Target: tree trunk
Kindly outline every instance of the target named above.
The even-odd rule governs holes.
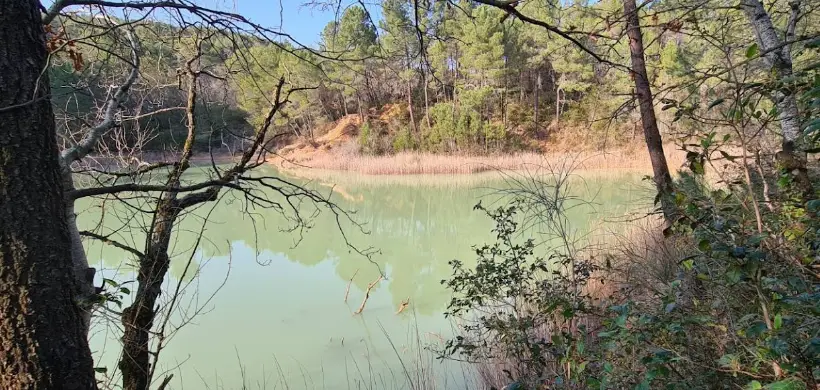
[[[795,25],[798,19],[800,10],[800,0],[790,0],[791,16],[786,28],[786,42],[782,40],[763,4],[758,0],[742,0],[741,6],[747,16],[754,31],[759,48],[766,62],[772,69],[775,77],[779,80],[789,79],[793,73],[790,41],[794,38]],[[813,186],[808,176],[806,165],[806,153],[800,150],[798,143],[802,133],[799,112],[796,98],[793,92],[786,85],[774,92],[774,102],[778,110],[778,116],[782,132],[782,151],[777,154],[778,162],[792,174],[805,200],[809,200],[814,197]]]
[[[412,128],[413,128],[414,134],[418,134],[418,127],[416,123],[414,114],[412,96],[412,92],[411,83],[408,78],[407,85],[407,97],[408,107]]]
[[[139,269],[137,278],[138,286],[134,301],[131,306],[123,310],[122,319],[124,330],[122,338],[123,344],[123,350],[119,364],[123,377],[123,390],[148,390],[151,379],[151,365],[149,353],[150,334],[156,314],[156,303],[161,291],[162,283],[168,271],[170,263],[168,251],[174,224],[180,211],[176,199],[176,193],[168,193],[159,203],[152,229],[148,251],[143,259],[139,259]]]
[[[557,124],[560,120],[561,110],[560,112],[561,106],[561,95],[562,89],[560,85],[561,84],[556,84],[556,88],[555,99],[556,99],[555,106],[555,120]]]
[[[346,96],[345,98],[344,93],[343,91],[340,95],[342,103],[344,114],[345,116],[349,115],[349,113],[346,101]]]
[[[149,231],[145,250],[139,259],[138,286],[133,303],[122,312],[123,336],[123,351],[120,357],[119,366],[123,376],[123,390],[148,390],[156,367],[156,360],[152,366],[150,359],[153,355],[155,360],[159,351],[149,351],[150,336],[155,335],[157,341],[161,343],[164,337],[164,326],[152,330],[158,311],[157,300],[162,292],[162,283],[169,269],[170,259],[168,252],[175,224],[183,211],[200,204],[218,200],[222,185],[214,185],[201,192],[190,193],[181,197],[177,191],[167,191],[157,203]],[[188,84],[187,121],[188,133],[180,159],[175,165],[166,182],[166,187],[178,189],[181,183],[181,178],[189,167],[195,141],[197,128],[195,111],[197,79],[201,72],[191,69],[192,61],[188,61]],[[219,178],[222,182],[228,182],[241,175],[253,167],[252,159],[257,155],[264,144],[275,115],[285,102],[282,96],[282,90],[285,80],[282,76],[277,87],[274,103],[248,149],[244,151],[236,165],[222,172]],[[171,315],[171,306],[165,309]]]
[[[505,128],[506,128],[507,123],[506,106],[505,98],[506,100],[506,91],[507,87],[506,84],[506,80],[505,78],[504,86],[501,91],[500,105],[500,109],[502,118],[502,123]]]
[[[123,390],[149,390],[152,370],[150,359],[149,346],[151,331],[157,313],[156,302],[162,291],[162,283],[169,269],[170,259],[168,253],[174,225],[182,209],[177,198],[178,192],[169,191],[158,201],[148,235],[149,239],[143,257],[139,259],[137,280],[138,286],[133,303],[123,311],[121,321],[124,329],[122,338],[123,346],[119,367],[123,377]],[[183,174],[189,167],[196,135],[196,120],[195,105],[197,98],[197,73],[190,68],[192,62],[188,62],[188,97],[186,108],[188,133],[179,162],[169,176],[165,185],[170,188],[178,188]]]
[[[501,91],[501,107],[500,105],[503,126],[506,128],[507,124],[507,110],[506,110],[508,95],[507,96],[508,82],[508,63],[509,62],[505,61],[503,71],[504,69],[503,78],[503,87]]]
[[[672,222],[675,207],[671,195],[673,186],[671,177],[666,160],[654,110],[653,99],[645,63],[644,49],[638,13],[635,0],[624,0],[624,10],[626,18],[632,66],[631,72],[640,106],[640,111],[645,140],[648,150],[654,174],[653,178],[656,186],[663,213],[667,223]]]
[[[414,134],[418,134],[418,127],[415,119],[413,107],[412,90],[411,77],[408,77],[406,88],[408,107],[411,123],[413,128]],[[405,59],[407,66],[408,74],[412,73],[411,61],[411,57],[408,46],[405,46]]]
[[[94,282],[95,269],[90,268],[88,260],[77,223],[77,218],[74,199],[64,196],[66,218],[71,246],[70,253],[77,291],[77,299],[80,303],[81,315],[84,331],[87,337],[90,327],[93,305],[93,298],[95,293]],[[75,189],[72,174],[70,167],[60,164],[61,176],[63,184],[63,193],[67,194]]]
[[[457,84],[458,86],[459,63],[458,57],[454,58],[453,81],[453,90],[452,94],[453,98],[453,112],[454,114],[458,103]]]
[[[537,73],[535,88],[534,95],[534,121],[535,133],[537,134],[539,130],[539,108],[540,104],[539,100],[542,81],[540,69]]]
[[[358,111],[361,123],[365,122],[362,100],[358,91],[356,91],[356,99]]]
[[[429,113],[429,106],[428,85],[428,81],[427,72],[423,70],[424,74],[423,81],[424,85],[423,86],[424,91],[425,109],[425,118],[428,130],[432,128]]]
[[[367,96],[370,98],[368,103],[372,103],[376,107],[378,108],[382,106],[378,94],[374,89],[372,85],[370,74],[369,72],[365,71],[364,75],[367,92]]]
[[[91,355],[82,325],[81,312],[74,299],[76,293],[70,254],[71,244],[69,236],[60,171],[54,118],[49,98],[50,90],[47,74],[42,72],[47,65],[45,39],[38,2],[30,0],[0,0],[0,122],[0,341],[0,389],[96,389]]]
[[[334,120],[338,119],[337,116],[337,112],[334,110],[329,109],[327,104],[325,100],[325,94],[321,92],[322,90],[320,86],[320,90],[319,88],[320,93],[318,101],[320,104],[325,115],[332,120]]]

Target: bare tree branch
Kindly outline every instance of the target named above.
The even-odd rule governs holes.
[[[87,231],[81,231],[80,234],[82,236],[89,237],[100,241],[106,244],[110,245],[128,252],[134,254],[139,259],[145,257],[143,253],[129,246],[112,239],[108,236],[104,236],[93,232]]]
[[[789,42],[794,39],[797,23],[800,18],[800,12],[801,0],[790,0],[789,5],[791,10],[789,18],[786,29],[786,33],[784,38],[784,42]],[[784,51],[784,55],[790,55],[791,45],[787,44],[781,49]]]
[[[52,5],[52,6],[47,9],[45,14],[43,17],[43,24],[46,25],[50,24],[59,14],[62,9],[65,8],[67,0],[56,0]]]
[[[282,101],[282,92],[285,82],[284,77],[281,77],[276,88],[273,104],[267,114],[265,119],[256,136],[253,143],[243,154],[239,162],[221,174],[220,179],[226,182],[230,182],[243,173],[248,169],[248,165],[252,158],[258,153],[264,153],[264,148],[259,147],[265,142],[266,136],[276,114],[279,110],[287,101],[287,97]],[[219,185],[209,187],[205,192],[200,193],[190,194],[180,199],[178,204],[180,208],[185,208],[208,201],[215,200],[221,188]]]
[[[118,87],[116,91],[107,103],[104,112],[103,121],[93,128],[89,130],[85,137],[76,145],[61,152],[61,158],[64,166],[68,166],[72,163],[85,157],[92,150],[103,134],[112,128],[117,125],[116,114],[121,105],[127,97],[130,88],[139,76],[140,58],[139,53],[140,47],[138,39],[132,28],[126,31],[132,54],[132,68],[128,77],[124,83]]]
[[[155,185],[151,185],[135,183],[129,183],[109,186],[88,188],[79,189],[69,192],[67,196],[71,199],[75,200],[85,197],[95,196],[125,192],[159,192],[176,193],[191,192],[208,188],[215,186],[223,186],[241,190],[242,189],[238,184],[220,179],[216,179],[187,186]]]

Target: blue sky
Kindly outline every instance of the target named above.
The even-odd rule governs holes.
[[[299,42],[306,45],[315,46],[319,41],[324,26],[335,18],[335,9],[323,10],[319,7],[304,6],[309,0],[193,0],[191,1],[202,6],[238,13],[263,26],[275,29],[282,27],[283,31],[291,35]],[[367,6],[376,24],[380,13],[375,0],[362,0]],[[342,0],[342,9],[353,4],[360,4],[359,0]],[[335,3],[339,0],[312,0],[316,3]],[[54,0],[41,0],[41,4],[48,8]]]
[[[303,6],[309,0],[215,0],[218,8],[234,11],[264,26],[275,28],[280,27],[280,20],[283,31],[291,35],[302,44],[313,45],[318,44],[320,35],[326,24],[335,19],[335,9],[323,10],[317,7]],[[372,16],[378,18],[377,6],[368,6]],[[342,0],[343,7],[359,3],[355,0]],[[371,0],[364,3],[373,3]]]

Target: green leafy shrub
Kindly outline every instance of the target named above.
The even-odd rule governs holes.
[[[499,387],[514,381],[519,388],[570,387],[583,384],[597,368],[590,366],[590,355],[595,346],[590,343],[592,334],[588,331],[596,324],[593,313],[600,312],[593,303],[593,297],[586,288],[598,268],[593,259],[575,248],[575,240],[564,211],[564,203],[572,198],[565,193],[565,183],[560,176],[547,191],[537,192],[545,188],[520,188],[513,191],[511,204],[492,210],[486,209],[480,203],[474,208],[485,213],[495,222],[495,242],[474,248],[477,258],[476,266],[468,268],[459,260],[450,261],[454,274],[443,282],[454,294],[444,315],[459,318],[460,334],[445,344],[442,357],[459,357],[468,361],[480,362],[496,375],[497,382],[487,383],[488,387]],[[541,225],[538,230],[548,232],[539,237],[556,243],[546,256],[537,256],[536,239],[521,237],[531,233],[534,219]]]
[[[817,222],[801,217],[798,223],[786,208],[762,214],[762,229],[758,228],[755,214],[748,209],[749,188],[739,186],[730,191],[710,189],[704,182],[701,172],[684,175],[675,195],[681,213],[674,229],[676,234],[689,240],[695,248],[694,254],[678,260],[680,273],[677,278],[658,289],[654,299],[642,302],[626,296],[625,303],[612,308],[614,316],[606,321],[606,330],[599,335],[607,350],[603,360],[609,368],[602,377],[602,383],[615,387],[633,385],[637,388],[715,388],[716,384],[726,388],[806,389],[817,385],[820,362],[820,327],[816,320],[820,310],[820,286],[810,268],[817,262]],[[796,222],[805,228],[803,237],[788,234]],[[637,367],[629,361],[638,358],[640,363]]]
[[[394,138],[392,142],[392,148],[394,152],[408,151],[415,150],[417,146],[414,136],[411,131],[409,127],[405,126],[399,129]]]
[[[532,198],[515,197],[509,206],[486,212],[496,223],[496,243],[476,248],[477,265],[468,269],[459,260],[451,263],[455,274],[444,283],[455,293],[446,314],[461,318],[461,334],[446,344],[445,356],[459,355],[470,361],[479,361],[524,388],[665,389],[737,388],[754,389],[813,389],[820,383],[820,283],[816,270],[820,264],[820,221],[817,200],[804,201],[804,190],[796,188],[787,171],[774,169],[753,180],[745,176],[742,162],[723,176],[728,185],[717,187],[706,176],[706,168],[716,165],[711,156],[724,156],[726,146],[713,131],[689,147],[689,168],[676,182],[674,196],[677,212],[673,226],[657,245],[677,245],[681,251],[659,251],[661,267],[642,257],[627,258],[612,247],[605,251],[604,261],[584,261],[583,251],[554,249],[543,257],[536,256],[534,242],[546,240],[520,228],[516,213],[532,214],[535,204],[549,226],[562,226],[559,200],[531,196],[553,190],[542,182],[530,181],[544,190],[522,189]],[[591,280],[618,285],[605,300],[587,293]],[[778,178],[777,197],[761,202],[762,187],[771,177]],[[670,268],[657,278],[645,278],[649,268]]]
[[[453,132],[457,127],[454,109],[452,104],[442,103],[437,103],[430,108],[429,113],[432,123],[432,127],[428,128],[424,128],[422,136],[424,149],[430,151],[436,152],[449,150],[453,139]]]
[[[382,152],[380,137],[380,130],[369,121],[365,121],[359,128],[359,133],[357,138],[360,150],[363,154],[381,154]]]
[[[474,104],[463,104],[455,109],[451,103],[439,103],[430,108],[430,116],[432,124],[432,128],[424,128],[422,132],[422,148],[429,151],[439,152],[478,151],[486,152],[503,150],[508,144],[509,134],[501,123],[492,123],[483,117]]]
[[[506,105],[506,114],[508,126],[514,128],[521,126],[525,126],[527,130],[531,130],[533,127],[533,108],[528,104],[523,104],[513,101]]]

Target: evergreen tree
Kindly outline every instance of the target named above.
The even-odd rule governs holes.
[[[373,82],[374,70],[376,62],[374,57],[377,49],[377,32],[366,11],[363,7],[357,5],[347,8],[338,22],[332,22],[326,26],[322,38],[322,49],[329,55],[339,59],[328,66],[327,71],[340,88],[345,114],[349,114],[348,105],[349,100],[355,101],[360,116],[364,116],[365,104],[369,102],[375,105],[379,101]]]

